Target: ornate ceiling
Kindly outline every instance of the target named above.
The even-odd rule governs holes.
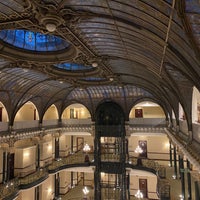
[[[186,111],[186,115],[190,113],[189,103],[192,97],[192,87],[195,86],[200,89],[200,13],[200,2],[196,0],[87,0],[9,0],[5,1],[0,0],[0,76],[0,100],[7,108],[11,121],[19,108],[26,102],[30,100],[37,106],[41,116],[50,105],[54,103],[61,112],[71,102],[82,102],[93,112],[99,102],[105,99],[114,99],[128,112],[131,106],[142,99],[151,99],[161,105],[166,112],[175,111],[179,101]],[[19,42],[16,35],[23,32],[24,36]],[[16,33],[8,36],[8,31]],[[34,46],[38,40],[39,47]],[[53,48],[54,40],[58,41]],[[49,39],[43,42],[44,37]],[[40,48],[46,49],[40,52]]]

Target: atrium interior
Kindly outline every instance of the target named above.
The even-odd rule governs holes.
[[[200,200],[200,57],[200,0],[76,0],[0,0],[0,189],[0,199],[5,200],[140,200]]]

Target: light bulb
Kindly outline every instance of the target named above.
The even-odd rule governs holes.
[[[54,32],[56,29],[56,25],[53,23],[47,23],[46,25],[46,29],[50,32]]]

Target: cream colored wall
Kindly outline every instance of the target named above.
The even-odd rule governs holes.
[[[46,111],[44,115],[43,120],[47,120],[58,119],[58,115],[57,108],[56,109],[55,105],[53,105],[49,107],[47,111]]]
[[[32,189],[22,190],[21,190],[19,195],[17,199],[18,200],[35,200],[35,188],[30,188]]]
[[[45,141],[47,142],[41,141],[40,146],[40,164],[41,166],[45,166],[47,162],[48,163],[51,162],[52,158],[53,160],[53,152],[54,146],[52,140],[48,141]]]
[[[18,159],[15,159],[15,167],[18,168],[24,168],[31,165],[35,164],[36,158],[36,146],[31,146],[33,147],[23,148],[16,148],[15,151],[15,157]]]
[[[44,200],[52,200],[54,196],[54,175],[49,175],[48,179],[44,181],[42,185],[40,185],[39,191],[41,195],[40,197],[42,197],[39,199]]]
[[[157,194],[156,196],[157,190],[157,176],[148,176],[134,175],[130,175],[130,191],[131,195],[135,195],[137,191],[139,188],[139,179],[147,179],[147,183],[148,197],[150,199],[158,199]]]
[[[148,154],[148,158],[153,159],[168,159],[169,161],[169,140],[167,136],[163,134],[164,135],[153,135],[133,136],[129,137],[128,141],[129,145],[129,153],[134,156],[138,156],[137,155],[134,151],[138,145],[138,141],[141,140],[146,140],[147,142],[147,151],[149,152]]]
[[[27,121],[34,120],[34,111],[35,107],[34,104],[30,103],[27,103],[23,105],[17,113],[15,117],[15,121]],[[36,120],[40,119],[38,117],[38,113],[36,109]]]
[[[59,145],[60,150],[59,148],[60,152],[60,156],[63,157],[61,156],[66,156],[70,153],[71,149],[71,144],[70,146],[71,142],[71,136],[67,135],[62,135],[61,137],[60,135],[59,142],[60,147]]]
[[[2,122],[7,122],[8,120],[8,116],[7,111],[2,103],[0,101],[0,107],[2,107]]]
[[[136,108],[140,108],[143,109],[143,118],[165,118],[165,115],[161,107],[157,106],[152,106],[150,107],[135,107],[131,109],[129,116],[129,118],[135,118],[135,110]]]
[[[62,171],[59,173],[60,181],[60,193],[63,194],[67,193],[71,186],[71,172],[67,171]]]
[[[85,172],[84,175],[85,182],[84,180],[85,185],[91,186],[90,185],[93,187],[94,187],[94,173],[89,173]]]
[[[80,119],[86,119],[91,118],[91,116],[87,108],[84,106],[80,104],[73,104],[69,106],[63,111],[62,118],[63,119],[70,119],[70,109],[74,109],[75,111],[76,113],[77,111],[77,118]]]

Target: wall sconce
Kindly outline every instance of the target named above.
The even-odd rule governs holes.
[[[47,147],[49,151],[52,150],[52,145],[47,144]]]
[[[139,146],[137,146],[134,152],[136,153],[140,153],[138,154],[143,153],[143,151],[141,147]]]
[[[83,148],[83,151],[87,153],[88,152],[91,150],[90,146],[86,143]]]
[[[85,186],[82,191],[83,191],[84,195],[87,195],[89,192],[88,188]]]
[[[139,189],[135,195],[136,198],[143,198],[143,194]]]
[[[30,153],[28,152],[24,152],[23,156],[25,157],[29,157],[30,155]]]

